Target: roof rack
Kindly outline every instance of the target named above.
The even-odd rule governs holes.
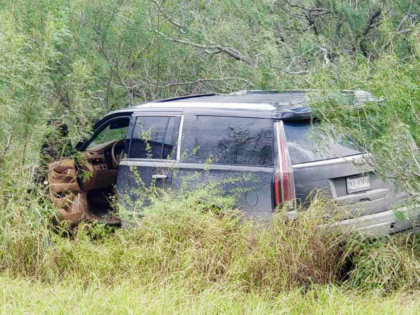
[[[291,89],[288,89],[284,90],[242,90],[231,93],[227,95],[242,95],[263,94],[273,94],[292,93],[298,93],[319,92],[325,92],[328,90],[314,89],[295,89],[297,90]],[[346,94],[359,94],[361,93],[367,95],[373,96],[370,92],[362,90],[357,89],[355,90],[342,90],[340,91]]]
[[[233,92],[227,95],[237,96],[242,95],[246,95],[265,94],[272,94],[291,93],[304,93],[311,90],[280,90],[282,91],[276,90],[242,90],[234,92]]]
[[[194,95],[182,96],[178,97],[170,98],[165,99],[156,101],[154,102],[167,102],[179,100],[194,98],[207,97],[211,96],[215,96],[217,94],[213,93],[209,93],[207,94],[202,94]]]
[[[353,98],[354,105],[358,106],[362,105],[367,102],[376,102],[381,101],[384,99],[374,97],[370,92],[362,90],[342,90],[340,91],[344,96]],[[246,95],[265,94],[271,94],[294,93],[304,93],[329,92],[325,90],[315,89],[303,89],[301,90],[280,90],[282,91],[274,90],[266,90],[268,91],[260,90],[243,90],[235,92],[228,94],[234,96]]]

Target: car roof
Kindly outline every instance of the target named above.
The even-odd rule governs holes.
[[[189,109],[204,110],[210,109],[224,111],[224,110],[235,111],[253,111],[261,113],[263,111],[276,118],[283,119],[308,119],[311,115],[311,110],[309,106],[311,92],[319,92],[319,90],[293,90],[280,92],[276,91],[244,90],[228,94],[209,94],[185,96],[149,102],[133,106],[112,113],[131,112],[153,110],[165,110],[172,111],[177,110],[182,111],[187,108]],[[369,92],[358,90],[349,90],[347,91],[340,91],[346,96],[350,95],[355,100],[354,103],[361,101],[373,101],[374,97]]]
[[[170,108],[177,107],[198,107],[236,109],[274,110],[280,106],[288,106],[296,104],[302,104],[307,103],[308,100],[305,92],[301,91],[280,92],[264,91],[241,91],[229,94],[213,94],[195,95],[183,97],[166,99],[147,103],[133,107],[135,108],[146,107],[159,108],[166,107]]]
[[[223,95],[204,95],[197,97],[191,97],[185,98],[164,100],[159,102],[170,102],[175,104],[178,102],[190,102],[211,103],[224,103],[228,104],[231,103],[254,104],[269,104],[275,106],[287,105],[306,102],[306,93],[303,91],[271,92],[273,91],[240,91],[234,93]]]

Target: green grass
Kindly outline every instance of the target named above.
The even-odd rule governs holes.
[[[113,286],[94,283],[85,286],[83,282],[67,280],[52,284],[47,284],[22,278],[14,279],[3,275],[0,279],[2,286],[0,301],[2,314],[160,314],[420,314],[420,301],[416,295],[398,294],[382,297],[374,292],[364,294],[353,291],[346,291],[333,286],[318,286],[305,293],[301,290],[296,289],[275,295],[268,291],[262,294],[246,293],[227,287],[211,287],[199,293],[192,293],[183,287],[182,283],[168,285],[158,288],[151,286],[139,285],[129,279],[122,279],[121,283]]]
[[[394,314],[419,312],[420,300],[416,298],[420,282],[420,251],[418,239],[404,236],[373,241],[362,241],[347,231],[333,229],[326,213],[331,211],[333,205],[321,199],[315,199],[310,208],[302,212],[298,220],[288,220],[284,212],[280,212],[271,225],[261,225],[254,221],[244,219],[239,212],[226,209],[222,211],[204,200],[218,200],[218,205],[223,204],[223,199],[219,199],[210,191],[198,190],[178,198],[169,194],[160,196],[147,211],[147,215],[131,228],[109,232],[99,225],[80,225],[70,233],[54,233],[43,219],[36,225],[32,215],[17,209],[14,215],[4,217],[0,230],[0,280],[2,284],[0,308],[4,314],[125,314],[360,314]]]

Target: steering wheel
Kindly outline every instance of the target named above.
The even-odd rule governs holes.
[[[113,145],[111,151],[112,159],[115,167],[119,167],[118,166],[122,158],[122,154],[121,153],[118,159],[117,158],[115,152],[117,145],[124,143],[125,139],[123,139],[116,141]]]

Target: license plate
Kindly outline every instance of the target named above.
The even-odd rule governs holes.
[[[349,194],[352,193],[368,190],[370,189],[370,181],[369,176],[353,176],[347,178],[347,191]]]

